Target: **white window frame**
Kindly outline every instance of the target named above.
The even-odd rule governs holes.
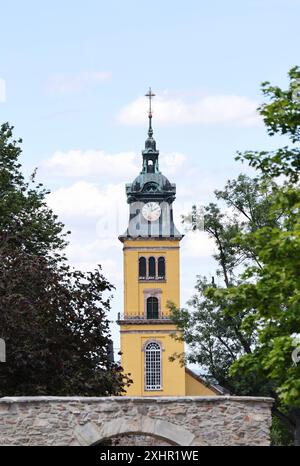
[[[160,343],[156,341],[148,341],[144,347],[144,353],[145,383],[145,391],[155,391],[162,390],[162,348]],[[152,349],[148,348],[152,346]]]

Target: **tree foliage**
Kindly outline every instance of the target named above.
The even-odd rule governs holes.
[[[198,277],[196,287],[196,293],[188,303],[192,309],[178,309],[172,307],[173,317],[182,332],[182,337],[189,345],[189,350],[184,356],[186,362],[198,363],[204,371],[203,376],[210,382],[217,382],[232,393],[249,395],[256,393],[265,394],[270,393],[265,380],[262,384],[262,380],[254,373],[246,377],[239,374],[231,375],[228,370],[240,355],[251,353],[257,338],[257,333],[254,326],[249,334],[243,327],[244,318],[252,314],[252,309],[245,309],[233,314],[225,314],[224,310],[227,304],[227,296],[223,297],[222,290],[231,288],[241,282],[241,275],[247,266],[255,264],[260,267],[254,244],[241,241],[242,235],[255,231],[264,225],[275,226],[280,220],[281,214],[278,210],[276,217],[271,217],[269,213],[273,207],[272,191],[275,185],[271,182],[260,183],[244,175],[240,175],[236,180],[229,181],[223,191],[216,191],[217,203],[211,203],[204,207],[204,227],[209,236],[215,241],[216,251],[214,255],[217,267],[211,281],[208,277]],[[190,222],[192,228],[201,228],[202,222],[198,226],[192,220],[201,216],[195,215],[184,217],[184,223]]]
[[[246,257],[243,268],[238,269],[237,279],[232,279],[232,271],[224,286],[207,286],[201,292],[201,306],[196,306],[211,315],[211,308],[215,310],[221,318],[240,319],[239,329],[245,338],[251,339],[250,351],[239,351],[238,345],[231,362],[230,368],[222,363],[228,381],[242,378],[249,383],[249,393],[260,394],[261,388],[275,398],[274,413],[285,422],[294,435],[296,444],[300,445],[300,364],[292,360],[292,353],[295,348],[294,336],[300,334],[300,201],[299,174],[300,163],[299,150],[300,124],[300,68],[296,67],[289,71],[290,82],[288,90],[283,90],[267,82],[262,85],[263,94],[270,99],[259,108],[270,136],[276,133],[290,137],[291,143],[275,151],[249,151],[238,154],[237,159],[247,162],[258,171],[256,181],[259,187],[270,186],[271,190],[266,193],[266,206],[261,202],[261,208],[255,203],[255,215],[248,219],[249,223],[246,228],[237,228],[226,247],[227,254],[223,255],[224,259],[229,258],[229,272],[236,256],[232,251],[236,251],[242,257]],[[223,200],[242,211],[241,206],[250,207],[244,196],[239,207],[231,191]],[[222,269],[222,254],[217,242],[219,253],[216,258]],[[193,322],[193,317],[189,317],[184,332]],[[216,360],[220,353],[215,352]],[[239,386],[235,384],[235,389],[240,390]],[[211,327],[215,335],[215,326]],[[202,332],[197,338],[201,340]],[[278,183],[273,183],[277,177]]]
[[[283,90],[277,86],[273,86],[268,82],[262,83],[262,89],[263,93],[269,100],[258,109],[263,118],[268,134],[271,136],[275,134],[285,135],[290,139],[291,144],[270,152],[265,150],[261,151],[247,151],[243,153],[238,153],[237,160],[247,161],[251,167],[256,168],[264,176],[273,177],[280,177],[283,173],[292,184],[298,183],[300,170],[300,150],[299,146],[300,134],[300,67],[296,66],[289,71],[289,86],[287,90]]]
[[[0,231],[4,234],[22,238],[22,248],[36,254],[47,254],[51,252],[57,252],[63,249],[66,245],[65,237],[69,232],[63,233],[63,224],[57,220],[57,217],[47,205],[46,198],[49,191],[44,188],[42,184],[36,182],[36,172],[32,174],[29,181],[26,180],[22,172],[19,158],[22,152],[20,144],[22,143],[21,138],[17,141],[13,139],[13,129],[7,122],[1,126],[0,133]]]
[[[7,124],[3,124],[0,131],[0,335],[6,342],[6,363],[1,364],[0,381],[0,396],[27,395],[99,395],[120,394],[129,379],[122,374],[122,368],[113,362],[111,356],[111,342],[107,314],[110,309],[110,294],[113,287],[102,274],[100,266],[94,272],[84,273],[71,269],[62,253],[66,243],[63,225],[47,205],[46,201],[48,192],[41,184],[37,184],[34,176],[27,182],[22,173],[19,158],[21,154],[20,141],[12,140],[12,128]]]

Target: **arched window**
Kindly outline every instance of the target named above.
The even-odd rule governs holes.
[[[150,257],[149,260],[148,277],[150,279],[155,279],[156,275],[156,262],[154,257]]]
[[[164,279],[165,277],[165,258],[163,257],[159,257],[158,262],[158,279]]]
[[[154,167],[153,160],[148,160],[147,163],[148,173],[153,173],[154,171]]]
[[[159,344],[155,342],[149,342],[145,348],[145,390],[161,390],[161,348]]]
[[[146,279],[146,261],[145,257],[140,257],[139,260],[139,279]]]
[[[151,297],[147,298],[147,319],[158,319],[158,298],[154,297]]]

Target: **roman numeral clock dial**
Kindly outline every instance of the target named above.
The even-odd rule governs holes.
[[[158,203],[154,202],[149,202],[145,204],[142,209],[142,214],[144,218],[148,221],[152,222],[158,220],[161,214],[161,209]]]

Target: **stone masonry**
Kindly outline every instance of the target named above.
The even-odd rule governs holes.
[[[95,445],[99,444],[148,445],[180,445],[184,446],[225,445],[269,445],[269,432],[271,420],[271,408],[273,400],[268,398],[216,396],[214,397],[57,397],[14,397],[0,398],[0,445]]]

